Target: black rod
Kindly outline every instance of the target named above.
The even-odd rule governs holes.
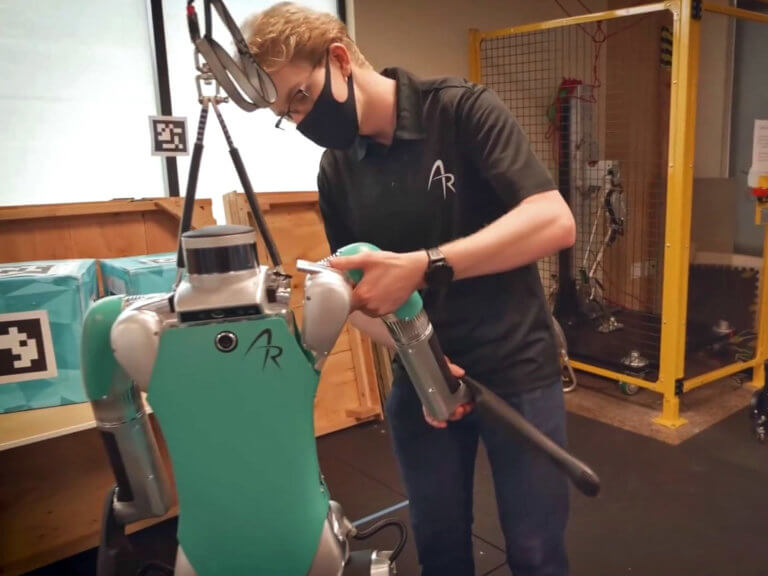
[[[527,420],[514,408],[494,393],[478,382],[465,375],[462,380],[471,390],[477,411],[480,415],[499,427],[521,436],[535,448],[550,458],[553,463],[571,480],[575,487],[587,496],[594,497],[600,492],[600,480],[595,472],[548,437]]]
[[[207,120],[208,110],[208,105],[206,101],[201,108],[198,125],[196,142],[195,142],[189,169],[187,184],[187,189],[184,201],[183,213],[180,222],[178,244],[177,265],[179,269],[184,268],[185,264],[183,255],[182,242],[182,238],[184,233],[190,230],[192,222],[194,208],[195,196],[203,148],[203,139]]]
[[[570,152],[571,132],[571,107],[568,95],[557,98],[558,114],[559,121],[556,134],[558,141],[558,189],[566,203],[571,207],[571,156]],[[566,320],[574,317],[578,310],[578,299],[572,263],[573,255],[573,247],[560,251],[558,255],[558,288],[554,311],[555,316]]]
[[[158,90],[160,105],[160,114],[166,116],[172,116],[172,102],[170,88],[168,62],[164,26],[164,18],[162,4],[162,0],[150,0],[151,17],[153,36]],[[165,156],[168,191],[170,197],[180,197],[180,187],[177,160],[172,156]]]
[[[273,266],[280,267],[282,263],[277,247],[258,204],[248,175],[244,164],[238,150],[235,146],[225,122],[217,104],[213,103],[213,108],[221,127],[226,141],[229,147],[230,154],[251,210],[258,229],[263,239]]]

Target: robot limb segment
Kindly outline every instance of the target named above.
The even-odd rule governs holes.
[[[84,322],[82,364],[85,384],[105,447],[117,481],[113,504],[116,521],[123,525],[142,519],[165,514],[170,508],[172,500],[170,486],[137,384],[128,375],[115,359],[111,344],[111,333],[114,323],[122,312],[125,301],[120,297],[110,297],[96,302],[89,311]]]
[[[96,302],[86,315],[83,332],[82,363],[84,382],[116,481],[116,486],[108,493],[103,513],[101,542],[98,557],[98,574],[113,576],[133,576],[138,568],[136,557],[125,534],[126,525],[137,520],[164,515],[170,508],[172,500],[169,482],[138,386],[118,363],[112,351],[111,335],[116,321],[124,312],[124,306],[130,302],[120,297],[109,297]]]

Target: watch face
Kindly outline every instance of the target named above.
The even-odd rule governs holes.
[[[453,270],[448,264],[441,263],[429,270],[427,274],[427,283],[432,286],[446,286],[453,280]]]

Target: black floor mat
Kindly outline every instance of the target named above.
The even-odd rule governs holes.
[[[764,490],[768,480],[768,447],[754,441],[746,414],[743,410],[676,447],[575,415],[568,415],[570,447],[600,474],[604,488],[598,499],[588,499],[573,491],[568,543],[572,576],[611,576],[625,574],[636,576],[768,576],[768,555],[765,551],[764,529],[768,506]],[[333,497],[342,503],[349,518],[354,521],[406,499],[384,424],[364,425],[319,439],[320,462]],[[483,450],[479,451],[475,485],[475,544],[477,575],[510,576],[504,564],[503,541],[496,516],[490,469]],[[169,521],[131,536],[142,557],[172,562],[175,551],[175,521]],[[38,575],[93,576],[96,552],[92,550],[30,574]],[[412,535],[399,563],[399,576],[417,576],[418,570]],[[387,530],[363,545],[390,549],[396,536]],[[391,514],[407,522],[408,507]]]

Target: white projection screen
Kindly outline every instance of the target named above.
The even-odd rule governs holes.
[[[148,0],[131,0],[123,2],[42,0],[35,2],[0,0],[0,174],[0,205],[37,204],[167,196],[162,157],[151,155],[149,116],[159,114],[151,18]],[[269,110],[246,113],[230,103],[220,106],[256,191],[315,191],[318,162],[322,150],[295,132],[274,129],[275,117]],[[193,144],[199,112],[192,45],[187,30],[185,0],[162,1],[173,116],[187,116],[189,147]],[[222,195],[241,188],[215,117],[210,114],[198,187],[198,198],[212,198],[216,221],[224,223]],[[260,0],[228,0],[227,5],[237,23],[274,2]],[[232,45],[225,28],[214,14],[214,37],[229,50]],[[185,195],[189,156],[177,159],[181,194]],[[337,2],[332,0],[314,0],[302,2],[316,9],[337,13]],[[202,19],[203,1],[194,3]]]

